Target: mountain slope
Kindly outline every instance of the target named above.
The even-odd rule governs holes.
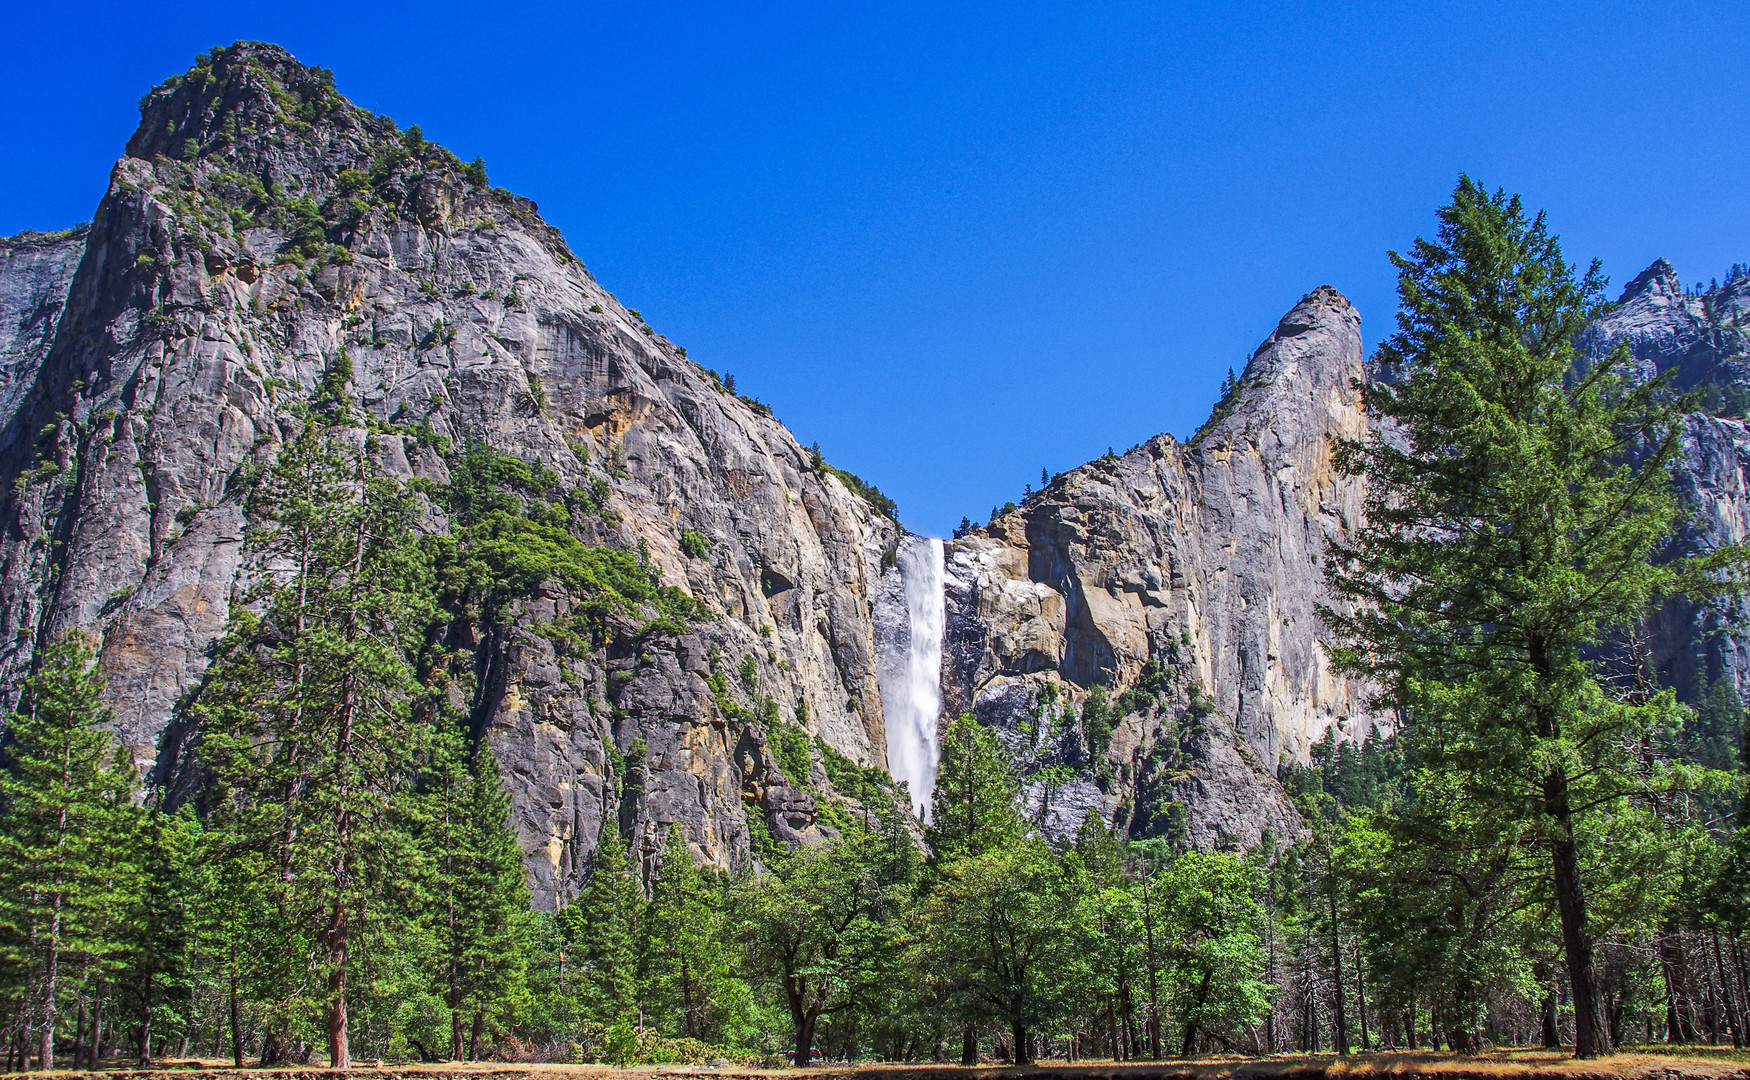
[[[574,890],[604,820],[617,821],[638,840],[678,821],[702,857],[727,865],[747,858],[752,826],[789,838],[820,835],[821,744],[858,763],[885,759],[868,599],[898,528],[814,459],[762,406],[739,399],[600,287],[528,201],[486,186],[484,172],[338,97],[326,72],[305,68],[275,46],[240,42],[154,90],[87,233],[57,241],[8,241],[0,297],[10,337],[0,342],[0,404],[19,402],[0,437],[5,533],[0,552],[0,683],[15,689],[39,644],[74,626],[97,633],[121,738],[160,784],[186,791],[194,781],[176,705],[198,682],[250,566],[243,544],[245,482],[286,436],[289,406],[331,386],[366,429],[377,465],[400,478],[447,481],[446,455],[473,441],[550,470],[599,509],[579,530],[588,543],[646,547],[651,562],[714,613],[681,636],[641,636],[632,622],[587,656],[561,656],[540,629],[575,601],[554,584],[516,606],[507,625],[451,626],[449,643],[470,655],[473,677],[451,688],[499,755],[540,902],[548,906]],[[769,734],[800,722],[813,739],[811,776],[787,776],[765,744]],[[747,660],[751,676],[718,695],[705,682],[713,664],[734,670]]]

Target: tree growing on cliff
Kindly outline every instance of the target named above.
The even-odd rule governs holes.
[[[1576,1017],[1577,1056],[1606,1053],[1610,1041],[1593,963],[1594,933],[1581,867],[1600,853],[1583,851],[1589,817],[1673,781],[1637,748],[1649,728],[1681,719],[1671,692],[1653,693],[1639,680],[1624,693],[1607,684],[1594,654],[1616,633],[1632,631],[1661,597],[1714,591],[1720,572],[1743,564],[1737,549],[1657,562],[1679,521],[1670,473],[1681,444],[1679,406],[1660,379],[1638,384],[1625,377],[1626,347],[1587,367],[1577,365],[1573,338],[1602,310],[1604,281],[1596,264],[1577,276],[1540,215],[1527,215],[1519,200],[1463,177],[1440,217],[1438,236],[1392,258],[1399,271],[1398,331],[1378,351],[1388,377],[1364,388],[1367,409],[1385,422],[1367,440],[1338,442],[1337,463],[1368,480],[1367,524],[1326,563],[1330,581],[1354,606],[1350,613],[1323,612],[1342,642],[1332,653],[1341,670],[1379,681],[1385,702],[1402,710],[1427,764],[1461,779],[1460,803],[1517,821],[1547,854],[1547,885],[1558,909]]]

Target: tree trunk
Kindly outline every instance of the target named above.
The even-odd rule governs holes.
[[[141,995],[141,1006],[140,1029],[137,1064],[139,1068],[149,1068],[151,1059],[150,1052],[152,1029],[153,976],[148,975],[143,985]]]
[[[1033,1063],[1028,1030],[1024,1024],[1018,1021],[1011,1021],[1011,1033],[1013,1041],[1013,1060],[1016,1065],[1025,1065]]]
[[[1711,931],[1711,940],[1715,962],[1715,966],[1721,989],[1723,1005],[1729,1025],[1734,1048],[1742,1049],[1744,1045],[1743,1016],[1740,1010],[1742,1002],[1738,1001],[1732,985],[1732,980],[1725,964],[1717,927]]]
[[[45,969],[41,1018],[41,1030],[39,1054],[40,1068],[44,1071],[52,1070],[54,1060],[54,1038],[57,1016],[59,940],[61,926],[60,895],[58,891],[53,901],[53,911],[45,959]],[[57,889],[61,883],[57,880]]]
[[[1575,1020],[1576,1058],[1592,1058],[1609,1053],[1609,1030],[1596,978],[1587,902],[1583,891],[1576,845],[1573,838],[1565,772],[1551,770],[1544,782],[1545,804],[1556,820],[1557,836],[1551,841],[1552,875],[1561,924]]]
[[[1340,927],[1336,903],[1336,891],[1335,868],[1330,862],[1330,856],[1327,850],[1328,899],[1331,922],[1331,939],[1333,971],[1333,992],[1335,1031],[1335,1050],[1338,1055],[1348,1055],[1349,1047],[1345,1002],[1345,992],[1340,942]]]
[[[1558,1022],[1557,996],[1554,987],[1546,988],[1541,1007],[1542,1037],[1542,1047],[1549,1049],[1558,1049],[1562,1047]]]
[[[476,1008],[472,1026],[468,1049],[468,1061],[478,1061],[479,1046],[484,1032],[484,1007]]]
[[[278,1037],[277,1031],[270,1029],[263,1038],[259,1064],[263,1067],[274,1067],[282,1064],[284,1060],[284,1049]]]
[[[244,1060],[244,1040],[240,1022],[239,998],[235,951],[233,946],[232,964],[229,982],[229,1008],[234,1068],[242,1069]]]
[[[73,1067],[78,1068],[83,1064],[85,1055],[84,1051],[88,1019],[88,1007],[86,994],[81,993],[79,997],[71,1053]]]
[[[962,1046],[961,1065],[967,1067],[976,1066],[978,1062],[978,1037],[976,1028],[969,1025],[963,1028],[962,1037]]]
[[[1360,1028],[1361,1050],[1364,1054],[1369,1050],[1370,1042],[1368,1028],[1364,979],[1360,948],[1359,935],[1353,942],[1358,1002],[1358,1017]]]
[[[1201,1008],[1206,999],[1213,973],[1212,969],[1206,969],[1201,980],[1193,1006],[1187,1011],[1181,1047],[1181,1057],[1189,1058],[1195,1048],[1195,1040]]]
[[[806,1067],[812,1059],[815,1029],[818,1014],[811,1009],[803,1013],[796,1026],[794,1065],[798,1068]]]
[[[95,1070],[103,1053],[105,1036],[105,1023],[106,1007],[103,992],[103,984],[99,981],[97,998],[94,1007],[92,1021],[92,1030],[88,1055],[91,1069]]]
[[[1143,904],[1146,950],[1146,958],[1149,988],[1149,1006],[1147,1030],[1151,1060],[1162,1060],[1162,1047],[1157,966],[1152,921],[1152,910],[1149,900],[1149,883],[1146,876],[1143,881]]]
[[[1660,966],[1666,991],[1667,1021],[1666,1040],[1668,1044],[1697,1042],[1697,1032],[1688,992],[1688,967],[1680,931],[1668,923],[1662,929],[1659,939]]]
[[[349,1042],[347,1002],[348,925],[345,909],[337,899],[331,913],[331,920],[328,934],[330,971],[329,990],[330,997],[327,1033],[330,1067],[336,1069],[350,1069],[352,1065]]]

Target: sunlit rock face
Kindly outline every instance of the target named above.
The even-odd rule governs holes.
[[[1691,516],[1674,546],[1678,553],[1699,553],[1750,540],[1750,426],[1744,418],[1750,407],[1750,341],[1741,324],[1750,310],[1750,268],[1736,267],[1726,282],[1684,288],[1672,265],[1661,258],[1628,283],[1615,305],[1580,338],[1587,363],[1593,363],[1619,346],[1628,349],[1633,373],[1642,380],[1664,375],[1674,390],[1690,393],[1699,410],[1686,417],[1677,469],[1678,487]],[[1750,605],[1740,598],[1703,601],[1672,600],[1650,618],[1641,636],[1662,684],[1674,687],[1683,701],[1698,702],[1714,682],[1723,680],[1742,697],[1750,691]]]
[[[1298,304],[1256,351],[1229,400],[1188,444],[1165,436],[1061,475],[1015,510],[950,545],[945,683],[951,709],[971,710],[999,729],[1040,778],[1027,787],[1029,806],[1049,832],[1073,831],[1091,811],[1136,836],[1163,835],[1202,847],[1256,843],[1268,830],[1286,839],[1299,821],[1273,776],[1283,759],[1299,759],[1333,724],[1360,738],[1385,720],[1369,712],[1361,689],[1331,672],[1315,607],[1331,600],[1319,561],[1329,542],[1353,529],[1362,511],[1362,487],[1332,468],[1331,439],[1367,431],[1356,383],[1364,374],[1359,315],[1337,291],[1321,287]],[[1100,754],[1066,700],[1084,707],[1096,683],[1116,702],[1135,687],[1149,691],[1147,704],[1119,709],[1109,748]]]

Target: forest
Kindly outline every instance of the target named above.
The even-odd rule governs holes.
[[[1436,236],[1397,256],[1402,310],[1366,392],[1375,434],[1333,446],[1338,466],[1369,480],[1368,520],[1324,564],[1343,606],[1325,611],[1336,667],[1371,682],[1399,722],[1360,741],[1329,734],[1306,763],[1280,770],[1305,827],[1245,849],[1195,850],[1168,837],[1115,836],[1096,814],[1055,842],[1020,812],[1019,780],[998,737],[967,714],[944,725],[937,783],[923,822],[880,771],[829,760],[844,801],[825,842],[788,848],[753,821],[752,857],[733,871],[699,863],[678,825],[644,851],[606,814],[580,894],[556,913],[534,911],[498,767],[455,687],[472,679],[440,629],[461,613],[489,627],[512,600],[554,581],[582,600],[543,632],[562,649],[679,631],[709,614],[655,571],[644,551],[583,545],[571,523],[606,510],[605,497],[479,444],[453,448],[448,485],[398,482],[371,467],[372,431],[348,401],[346,355],[288,420],[296,432],[248,482],[252,584],[182,715],[197,731],[198,791],[141,777],[114,737],[92,639],[73,631],[45,645],[6,726],[0,782],[0,996],[8,1069],[208,1057],[272,1064],[373,1059],[609,1062],[1131,1059],[1415,1047],[1566,1046],[1586,1058],[1652,1040],[1743,1045],[1750,1011],[1750,833],[1734,831],[1745,774],[1742,704],[1728,679],[1666,687],[1645,660],[1646,618],[1669,597],[1711,598],[1741,589],[1744,551],[1683,552],[1674,479],[1685,398],[1659,379],[1632,382],[1621,354],[1582,370],[1571,342],[1603,304],[1599,271],[1570,268],[1541,216],[1462,179]],[[711,683],[743,725],[772,721],[736,696],[727,657]],[[618,747],[617,795],[637,794],[644,748]]]

